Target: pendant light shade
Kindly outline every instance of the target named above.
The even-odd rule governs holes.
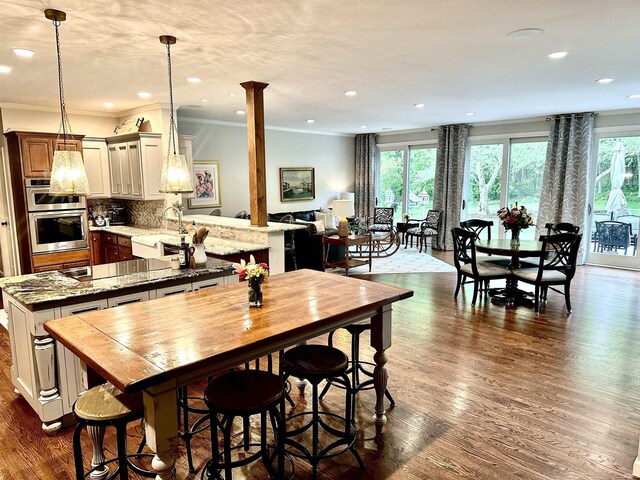
[[[62,74],[62,68],[58,26],[67,19],[65,12],[47,8],[44,13],[46,18],[52,21],[55,28],[58,75],[59,97],[61,117],[61,123],[56,144],[56,150],[53,157],[49,193],[59,195],[86,195],[90,194],[87,175],[81,153],[67,148],[68,139],[72,132],[66,111]]]
[[[175,37],[167,35],[163,35],[158,38],[162,44],[166,45],[167,49],[170,107],[170,121],[168,151],[163,163],[160,181],[160,191],[166,193],[191,193],[193,190],[191,175],[185,156],[177,153],[176,146],[175,136],[177,129],[174,119],[174,110],[172,86],[172,78],[170,46],[177,41]]]

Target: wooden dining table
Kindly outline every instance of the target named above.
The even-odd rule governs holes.
[[[376,400],[373,418],[379,433],[386,422],[384,396],[388,377],[386,366],[388,359],[387,350],[391,345],[392,303],[412,296],[414,291],[369,281],[309,270],[300,270],[272,276],[263,286],[263,308],[248,308],[247,284],[241,283],[52,320],[45,323],[44,329],[81,359],[86,365],[123,392],[143,392],[144,413],[147,445],[155,454],[152,464],[157,480],[173,478],[178,437],[176,389],[212,374],[307,340],[353,323],[371,319],[371,345],[374,349],[374,381]]]
[[[522,268],[521,258],[534,258],[538,259],[542,254],[542,242],[533,240],[521,240],[518,245],[512,245],[510,239],[502,239],[482,240],[478,240],[474,243],[478,252],[494,255],[509,256],[511,259],[508,269]],[[530,304],[533,300],[533,296],[531,292],[525,291],[518,288],[518,279],[512,276],[506,279],[506,284],[505,288],[497,288],[489,290],[489,294],[492,298],[492,302],[497,303],[504,303],[509,306],[513,306],[519,304]],[[537,268],[538,262],[536,259],[535,265]]]

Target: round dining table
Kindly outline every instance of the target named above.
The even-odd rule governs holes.
[[[538,258],[542,256],[542,242],[533,240],[521,240],[519,245],[511,245],[511,239],[503,239],[481,240],[476,240],[475,245],[478,252],[494,255],[509,256],[511,260],[507,268],[512,269],[521,268],[522,264],[521,259],[526,258]],[[490,289],[489,294],[492,298],[492,302],[501,304],[504,303],[508,306],[514,306],[518,304],[531,304],[534,299],[532,293],[518,288],[518,282],[517,278],[512,276],[506,279],[506,288],[500,288]],[[539,261],[536,259],[535,264],[531,263],[531,268],[537,268]]]

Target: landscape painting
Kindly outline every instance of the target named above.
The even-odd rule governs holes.
[[[221,206],[220,185],[219,181],[220,175],[220,169],[219,162],[215,161],[205,161],[199,160],[193,162],[194,178],[194,197],[189,199],[189,208],[208,208]]]
[[[281,201],[293,201],[310,200],[315,199],[315,187],[314,168],[280,168],[281,196]]]

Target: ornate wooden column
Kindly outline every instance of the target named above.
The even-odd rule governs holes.
[[[267,226],[266,188],[265,152],[264,129],[264,114],[263,91],[269,84],[249,80],[240,84],[246,91],[246,106],[248,141],[249,175],[250,209],[251,225],[258,226]]]

